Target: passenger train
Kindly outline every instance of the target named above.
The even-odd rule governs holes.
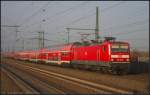
[[[93,70],[99,70],[103,72],[110,72],[114,74],[117,74],[128,73],[130,61],[130,47],[128,42],[118,41],[117,41],[112,37],[105,37],[105,40],[101,42],[88,44],[74,43],[73,43],[62,45],[57,46],[49,48],[45,48],[40,50],[26,51],[22,51],[11,53],[10,52],[9,56],[17,59],[24,60],[32,61],[36,63],[39,62],[43,62],[49,64],[54,64],[76,68],[81,68]]]

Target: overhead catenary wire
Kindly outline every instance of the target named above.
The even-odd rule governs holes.
[[[139,29],[139,30],[127,31],[128,32],[125,31],[112,34],[113,35],[118,35],[116,36],[120,35],[125,34],[123,35],[128,34],[139,32],[144,31],[148,31],[148,29]],[[105,34],[105,36],[106,36],[106,35]]]
[[[148,38],[130,38],[128,39],[119,39],[122,40],[148,40]]]
[[[64,26],[64,27],[69,25],[74,24],[84,19],[88,19],[87,18],[96,14],[96,12],[93,13],[88,15],[86,15],[81,17],[73,21],[72,22],[62,26]],[[103,9],[102,12],[108,11],[108,10],[118,6],[124,3],[125,2],[121,2],[114,4],[108,7]],[[90,13],[89,11],[88,13]],[[95,9],[94,8],[94,10],[95,10]],[[92,9],[92,11],[93,11],[93,10]],[[58,31],[58,28],[57,29]]]
[[[139,20],[135,22],[122,25],[119,25],[118,27],[118,25],[114,27],[111,27],[102,29],[103,31],[107,30],[116,29],[120,29],[128,27],[131,27],[135,25],[140,25],[146,23],[148,23],[148,19],[144,19],[146,20],[140,20],[139,22]]]
[[[54,15],[46,18],[45,21],[47,21],[58,15],[64,14],[65,13],[76,8],[78,8],[84,4],[88,3],[86,2],[88,1],[84,2],[80,4],[67,9],[60,12],[58,12]],[[24,27],[25,28],[35,25],[39,24],[43,21],[41,21],[41,20],[34,23]]]
[[[79,18],[68,24],[66,25],[70,25],[82,20],[87,18],[88,17],[95,15],[96,12],[93,13],[89,15],[83,16]],[[118,6],[124,2],[120,2],[118,3],[103,9],[102,12],[104,12],[108,10],[117,6]],[[93,9],[88,12],[89,13],[90,13],[96,9]]]
[[[71,10],[75,8],[78,7],[88,2],[87,1],[86,2],[84,2],[77,6],[72,7],[67,9],[59,13],[59,12],[55,14],[54,16],[51,16],[49,18],[47,18],[47,21],[49,18],[55,17],[56,15],[59,15],[62,14],[68,11],[68,10]],[[123,4],[125,1],[123,2],[122,1],[118,3],[114,4],[106,8],[103,9],[102,12],[104,12],[107,11],[115,7],[119,6],[119,5]],[[78,19],[69,24],[69,25],[77,22],[80,21],[90,16],[95,15],[96,12],[92,13],[91,15],[85,15],[85,16],[83,16],[77,19]],[[27,28],[27,27],[30,27],[34,25],[41,23],[41,21],[38,21],[34,23],[23,28]],[[90,12],[92,12],[90,11]],[[92,11],[93,11],[93,10]],[[45,19],[46,20],[46,19]],[[67,24],[68,25],[68,24]]]
[[[104,30],[102,31],[111,29],[115,28],[120,29],[133,26],[134,25],[140,25],[145,23],[149,23],[147,21],[149,20],[147,19],[143,20],[142,20],[131,23],[123,25],[122,25],[115,27],[111,27],[106,29],[106,28],[101,30]],[[89,15],[86,15],[86,17],[84,16],[81,17],[75,20],[70,23],[66,24],[69,25],[70,25],[75,23],[81,20],[81,19],[85,19],[87,17],[94,15],[96,13],[94,11],[94,14],[93,13]],[[64,26],[63,24],[62,28]],[[59,29],[58,27],[57,30]],[[59,33],[58,31],[57,33]],[[53,34],[55,34],[54,32]],[[66,25],[65,24],[65,26],[66,26]]]
[[[84,19],[88,19],[86,18],[92,16],[96,14],[96,12],[93,13],[88,15],[86,15],[81,17],[68,24],[68,25],[73,24]],[[107,11],[112,8],[119,6],[121,4],[123,4],[123,2],[118,2],[120,3],[115,4],[101,10],[101,12],[103,12]],[[90,10],[92,11],[96,10],[94,9],[95,10]],[[89,11],[88,13],[90,13]]]
[[[148,19],[140,21],[139,21],[132,23],[127,24],[125,25],[131,27],[133,25],[139,25],[144,23],[148,23],[144,21],[148,21]],[[118,3],[113,5],[107,8],[105,8],[100,12],[104,12],[112,8],[120,5],[121,4],[126,3],[124,2],[120,2]],[[84,19],[84,16],[76,20],[69,24],[67,25],[73,24],[81,20],[86,19],[86,16]],[[109,28],[102,29],[104,30],[111,29],[115,27],[111,27]],[[124,27],[124,25],[121,25],[121,27]],[[95,14],[94,12],[93,16]],[[90,14],[89,16],[91,16]],[[118,28],[117,26],[116,28]],[[139,22],[139,23],[138,24],[138,22]],[[119,27],[120,27],[120,26],[119,25]]]
[[[120,2],[112,5],[108,7],[103,9],[102,12],[104,12],[111,9],[120,5],[126,2],[127,1],[120,1]]]
[[[22,18],[24,14],[27,14],[24,11],[26,11],[27,7],[25,7],[22,9],[22,11],[21,11],[22,13],[19,14],[22,14],[18,18]],[[18,20],[17,25],[20,25],[19,23],[20,23],[20,20]],[[29,3],[29,6],[31,5],[31,3]],[[20,4],[18,4],[19,6]],[[29,8],[29,7],[28,7]]]
[[[88,3],[87,1],[84,2],[78,5],[67,9],[63,11],[59,12],[54,15],[47,18],[46,19],[47,21],[54,17],[56,17],[58,14],[59,16],[71,10],[77,9]]]
[[[43,9],[43,8],[47,7],[50,3],[49,1],[48,3],[44,4],[41,8],[30,16],[25,19],[20,25],[23,26],[23,24],[27,23],[29,21],[35,16],[40,13]]]

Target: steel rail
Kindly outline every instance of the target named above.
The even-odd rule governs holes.
[[[6,73],[6,74],[10,79],[14,81],[17,86],[19,86],[19,88],[24,92],[22,93],[29,94],[39,94],[37,91],[28,85],[22,80],[18,77],[11,73],[10,71],[6,70],[6,68],[2,68],[1,70],[5,73]],[[19,93],[18,92],[18,94],[19,94]],[[21,94],[21,93],[20,92],[20,94]]]
[[[103,90],[97,89],[99,88],[92,87],[88,85],[84,84],[74,81],[63,78],[58,76],[52,75],[42,72],[37,71],[35,72],[42,73],[44,75],[49,76],[47,77],[52,77],[56,79],[60,79],[59,80],[67,82],[72,84],[77,85],[84,88],[92,90],[98,93],[99,93],[112,94],[109,92],[107,92]],[[32,70],[34,72],[36,71],[32,69],[29,70]]]
[[[42,73],[49,76],[53,76],[52,75],[60,79],[61,77],[61,79],[65,79],[70,81],[78,83],[83,85],[83,84],[88,86],[93,87],[96,89],[97,88],[110,92],[114,93],[129,94],[134,94],[132,93],[134,92],[125,90],[117,88],[116,88],[101,84],[99,84],[85,80],[84,80],[77,78],[72,77],[65,75],[53,72],[47,71],[48,70],[43,70],[36,68],[28,66],[27,66],[20,64],[18,64],[24,66],[24,67],[33,71],[34,70],[35,71],[39,71],[37,72]]]
[[[39,80],[39,83],[37,83],[42,85],[48,89],[51,90],[52,89],[60,93],[66,94],[62,91],[54,87],[51,86],[51,85],[48,84],[45,82],[36,77],[37,80]],[[25,79],[21,79],[26,82],[26,84],[30,85],[31,86],[32,85],[32,88],[36,89],[39,93],[38,94],[46,94],[45,92],[43,93],[41,89],[39,90],[40,89],[34,86],[33,85],[31,82],[28,82],[28,80],[25,80]],[[12,71],[12,73],[14,73],[14,70],[18,70],[18,71],[21,71],[16,68],[14,68],[14,67],[12,68],[12,66],[11,67],[9,65],[1,66],[10,71]],[[18,76],[20,77],[21,76],[15,73]],[[33,76],[31,77],[32,80],[32,77],[35,78],[35,76]],[[6,68],[6,66],[8,67],[10,67],[9,69],[8,68]],[[29,73],[25,73],[25,74],[28,74],[29,75]],[[24,74],[24,71],[22,75]],[[11,69],[10,68],[11,68]],[[33,79],[34,80],[34,79]],[[46,90],[45,91],[46,91]],[[34,93],[33,93],[34,94]],[[36,93],[35,93],[36,94]]]

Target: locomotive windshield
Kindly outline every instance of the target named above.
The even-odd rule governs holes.
[[[128,45],[124,44],[112,44],[111,49],[112,52],[128,52],[128,47],[129,49]]]

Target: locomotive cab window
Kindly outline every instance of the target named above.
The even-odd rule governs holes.
[[[112,44],[111,49],[112,52],[128,52],[129,48],[128,45],[124,44]]]

